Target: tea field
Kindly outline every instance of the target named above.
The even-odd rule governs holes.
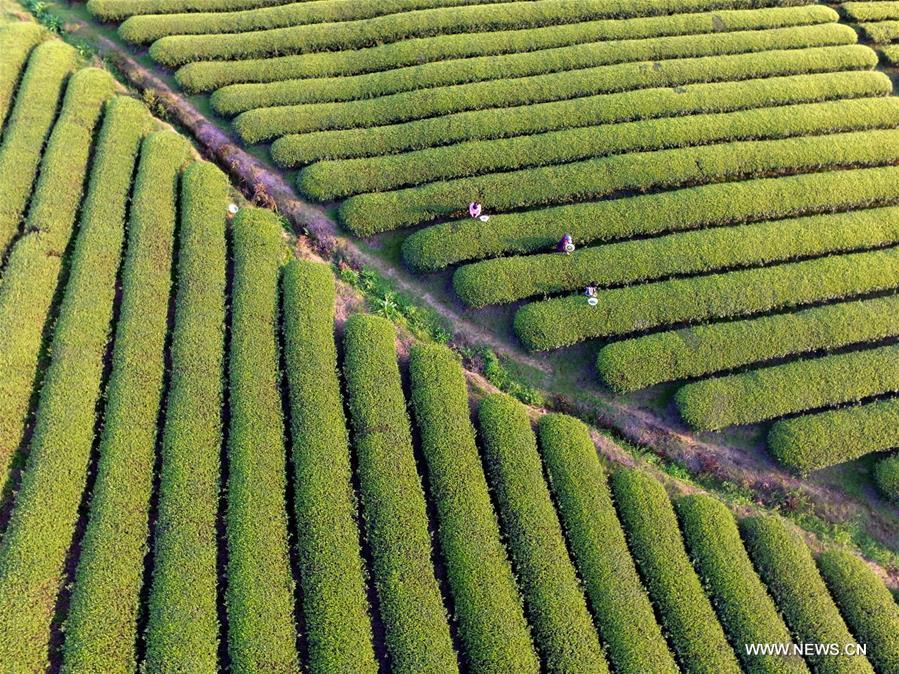
[[[573,416],[525,405],[463,368],[458,351],[369,312],[333,266],[297,241],[281,214],[249,204],[221,167],[203,158],[183,131],[159,119],[109,69],[32,22],[0,22],[0,673],[300,672],[899,673],[899,617],[895,571],[864,559],[846,540],[816,537],[752,499],[721,498],[638,457],[618,463],[597,449],[610,440]],[[302,0],[89,0],[87,10],[168,69],[186,92],[205,92],[245,145],[267,143],[272,160],[294,177],[297,193],[328,206],[348,232],[368,241],[402,230],[404,264],[421,274],[450,269],[457,300],[473,309],[513,303],[515,336],[535,353],[596,341],[596,377],[617,394],[675,382],[674,405],[697,432],[763,422],[772,456],[802,474],[899,446],[899,107],[889,79],[846,18],[890,21],[890,2],[854,2],[835,8],[799,0]],[[885,493],[899,493],[899,455],[881,460],[875,472]],[[467,217],[469,202],[482,203],[487,220]],[[569,254],[553,250],[567,233],[577,248]],[[780,644],[789,654],[754,652],[761,644]],[[836,643],[840,652],[798,647]]]

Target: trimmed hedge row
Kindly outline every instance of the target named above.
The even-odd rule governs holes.
[[[114,82],[107,72],[86,68],[70,78],[60,114],[41,159],[39,148],[18,146],[29,134],[8,136],[0,154],[0,170],[5,170],[0,186],[0,197],[10,196],[14,203],[0,204],[0,219],[12,215],[10,234],[22,234],[10,250],[0,285],[0,319],[4,333],[0,349],[0,489],[6,484],[10,462],[22,440],[40,356],[44,332],[63,265],[62,257],[71,236],[84,190],[93,133],[102,111],[104,102],[113,94]],[[52,73],[58,62],[40,59],[36,49],[34,65],[47,67],[50,79],[64,74],[62,70]],[[26,124],[41,122],[44,110],[29,110]],[[19,217],[27,202],[28,212],[21,233]],[[40,173],[33,192],[31,183],[40,158]],[[66,71],[71,64],[71,49],[63,53]],[[45,80],[43,74],[31,80],[32,85]],[[55,113],[56,100],[43,102],[54,106],[51,120]],[[20,102],[35,101],[25,96]],[[22,160],[20,165],[13,163],[13,159]],[[8,241],[2,241],[1,252]]]
[[[866,21],[871,22],[882,21],[892,19],[899,19],[899,2],[884,1],[868,2],[863,1],[861,2],[846,2],[841,4],[840,9],[847,18],[855,22],[862,22]]]
[[[582,249],[568,256],[549,254],[491,259],[458,268],[453,277],[453,286],[460,298],[469,306],[480,307],[591,286],[605,286],[656,280],[676,275],[696,274],[726,269],[772,263],[815,255],[864,249],[899,242],[899,206],[816,216],[679,233],[650,239],[635,240]]]
[[[796,7],[778,7],[750,10],[726,10],[708,13],[693,13],[619,20],[603,20],[508,31],[439,35],[428,38],[416,38],[357,50],[315,53],[236,61],[206,61],[187,64],[175,74],[180,86],[192,92],[207,91],[242,82],[272,82],[300,78],[349,76],[448,60],[532,52],[592,42],[683,36],[677,41],[702,40],[699,36],[711,33],[833,23],[839,18],[832,9],[818,5]]]
[[[778,139],[827,133],[892,128],[899,110],[899,100],[882,98],[848,100],[705,115],[695,115],[574,129],[491,141],[477,141],[383,157],[320,162],[306,168],[298,176],[298,188],[306,195],[324,201],[361,193],[384,191],[412,185],[498,172],[561,164],[606,156],[736,141]]]
[[[899,454],[895,454],[882,460],[876,465],[874,477],[876,486],[884,496],[894,501],[899,501]]]
[[[0,129],[1,131],[27,59],[33,48],[40,40],[43,35],[43,31],[37,23],[23,22],[8,25],[0,28]]]
[[[482,201],[488,212],[601,198],[625,192],[678,187],[698,183],[721,182],[781,173],[803,173],[849,167],[863,167],[890,164],[899,159],[899,130],[885,129],[772,140],[738,141],[712,145],[616,155],[555,166],[541,167],[440,182],[389,192],[357,195],[342,202],[339,213],[342,224],[359,236],[367,236],[448,216],[461,216],[460,204],[466,206],[472,198]]]
[[[855,642],[832,600],[808,549],[800,537],[788,529],[783,520],[775,516],[757,516],[741,521],[741,529],[747,549],[759,574],[774,598],[797,643],[850,644]],[[811,653],[805,656],[812,669],[823,674],[851,673],[856,674],[874,674],[871,665],[864,656],[857,655],[852,657]]]
[[[895,66],[899,65],[899,45],[894,46],[886,46],[881,48],[880,50],[885,62],[889,65]]]
[[[50,41],[33,48],[16,94],[14,105],[7,121],[0,150],[0,173],[3,177],[0,187],[0,255],[4,254],[12,240],[19,231],[20,223],[35,181],[42,150],[56,119],[58,104],[66,85],[66,81],[75,64],[76,51],[61,41]],[[7,452],[6,432],[0,432],[0,451]],[[0,419],[5,418],[6,414],[0,413]]]
[[[858,40],[852,28],[837,23],[812,26],[743,31],[730,33],[637,40],[590,43],[534,52],[435,62],[368,74],[309,79],[292,79],[272,83],[231,85],[215,91],[210,102],[221,115],[232,115],[252,109],[280,105],[360,100],[418,89],[433,88],[481,81],[520,77],[628,62],[742,53],[852,44]]]
[[[782,463],[795,470],[804,473],[855,459],[873,452],[888,450],[899,446],[899,397],[886,400],[779,421],[774,424],[768,435],[768,445],[772,454]],[[896,316],[895,306],[892,315]]]
[[[184,171],[181,188],[181,221],[178,230],[177,284],[171,352],[172,372],[168,391],[162,442],[158,509],[154,545],[154,560],[148,614],[146,667],[151,671],[181,670],[199,673],[216,671],[219,627],[216,604],[217,562],[216,520],[219,500],[222,423],[226,265],[225,216],[229,186],[225,173],[209,162],[195,162]]]
[[[292,133],[377,126],[458,112],[572,99],[584,96],[649,88],[750,79],[785,75],[872,69],[877,64],[877,56],[872,50],[859,44],[755,53],[626,63],[570,71],[404,92],[371,99],[334,103],[318,103],[251,110],[235,117],[234,127],[245,142],[252,143]]]
[[[860,643],[866,644],[868,649],[867,655],[870,662],[881,672],[899,671],[899,609],[891,593],[879,576],[860,558],[846,551],[830,550],[821,554],[818,560],[818,567],[840,611]]]
[[[49,639],[57,596],[65,576],[65,561],[75,530],[94,435],[95,407],[101,392],[101,378],[112,305],[118,256],[112,255],[107,268],[92,268],[91,242],[80,236],[77,250],[72,259],[71,282],[65,289],[48,354],[49,362],[43,379],[33,433],[17,498],[0,550],[0,662],[14,663],[19,672],[44,671],[49,663]],[[20,377],[22,409],[26,409],[40,354],[42,338],[61,268],[60,252],[50,246],[50,228],[58,227],[55,237],[72,229],[83,190],[93,129],[114,86],[110,75],[92,69],[72,77],[60,118],[51,136],[26,228],[31,231],[14,246],[0,295],[0,315],[4,320],[3,362],[15,366],[3,371],[4,378]],[[103,197],[116,199],[115,189],[103,185],[104,168],[102,155],[92,176],[83,220],[86,229],[95,223],[97,200]],[[112,118],[103,133],[104,141],[115,135],[117,120]],[[34,231],[38,227],[48,228],[46,237]]]
[[[560,524],[543,476],[540,458],[526,407],[504,393],[486,397],[480,404],[478,414],[488,476],[497,500],[501,522],[533,630],[535,643],[548,672],[609,672],[579,581],[567,551]]]
[[[357,313],[345,323],[345,356],[344,369],[357,456],[363,515],[374,564],[374,580],[378,593],[392,670],[397,672],[458,671],[458,662],[450,636],[446,611],[431,559],[432,547],[424,493],[413,453],[410,425],[396,357],[396,329],[387,319]]]
[[[229,655],[233,672],[297,672],[299,668],[294,619],[294,585],[289,560],[289,540],[286,507],[286,454],[281,400],[278,343],[278,292],[280,268],[286,252],[282,237],[282,226],[277,216],[267,210],[244,208],[233,221],[233,284],[229,363],[230,431],[228,439],[227,530],[228,551],[227,592]]]
[[[610,496],[605,474],[586,426],[575,418],[557,414],[542,416],[538,425],[541,454],[570,547],[588,596],[599,631],[608,650],[608,656],[616,671],[628,674],[641,674],[648,671],[664,674],[678,671],[636,570]]]
[[[413,407],[428,471],[430,495],[436,506],[439,538],[466,660],[471,669],[486,672],[538,672],[539,664],[531,640],[520,597],[500,534],[469,417],[467,388],[461,367],[450,350],[439,345],[417,345],[412,348],[410,367]]]
[[[143,142],[131,206],[127,248],[122,277],[123,299],[118,321],[97,474],[72,605],[66,657],[68,671],[127,671],[134,666],[137,615],[143,581],[143,566],[147,548],[147,525],[155,457],[156,427],[161,399],[175,225],[178,173],[188,158],[189,147],[183,138],[172,132],[157,132]],[[129,166],[129,156],[123,153],[116,164],[120,172]]]
[[[516,334],[530,350],[545,350],[558,348],[589,339],[638,332],[673,324],[745,316],[777,309],[783,310],[809,303],[844,298],[894,288],[899,284],[899,248],[850,254],[755,269],[666,281],[599,292],[599,305],[591,308],[583,296],[573,296],[532,303],[516,312],[514,323]]]
[[[292,261],[283,270],[282,283],[284,319],[283,324],[293,443],[292,453],[295,470],[295,504],[297,515],[300,578],[305,616],[310,670],[314,672],[348,671],[375,673],[377,669],[372,643],[372,630],[356,514],[356,504],[351,482],[350,451],[337,369],[337,356],[333,330],[336,291],[330,267],[322,264]]]
[[[899,41],[899,19],[892,21],[886,21],[871,23],[866,23],[858,24],[858,27],[867,39],[875,43],[884,44]]]
[[[162,5],[163,11],[140,16],[132,16],[119,27],[119,36],[132,43],[149,43],[168,35],[205,35],[242,33],[277,28],[307,26],[311,24],[333,24],[381,17],[385,27],[404,19],[400,16],[388,16],[423,10],[436,9],[443,17],[449,8],[510,2],[507,0],[360,0],[350,3],[340,0],[328,0],[313,2],[301,0],[265,6],[257,6],[225,11],[201,7],[193,11],[174,12]],[[337,25],[322,26],[323,31],[347,30]],[[429,21],[434,14],[429,11],[421,21]],[[350,27],[349,32],[358,35],[360,31]],[[512,15],[514,7],[505,13]]]
[[[441,8],[401,13],[364,20],[332,24],[323,29],[321,24],[207,36],[169,36],[156,41],[151,49],[151,56],[164,65],[173,66],[193,61],[256,57],[289,53],[301,53],[355,49],[413,38],[450,33],[462,34],[572,23],[598,18],[621,18],[716,10],[811,4],[808,0],[631,0],[573,0],[561,3],[556,0],[535,0],[492,5],[477,4],[473,6]]]
[[[137,621],[147,541],[147,525],[155,452],[156,425],[162,393],[175,204],[175,179],[189,148],[174,132],[149,135],[143,144],[135,181],[127,248],[122,273],[122,298],[115,338],[95,483],[67,618],[63,670],[67,672],[130,672],[136,668]],[[131,98],[116,98],[110,105],[96,154],[97,193],[90,192],[84,207],[84,233],[108,230],[109,243],[105,253],[112,268],[102,271],[93,265],[85,275],[96,277],[113,275],[113,281],[91,302],[111,301],[115,287],[114,274],[125,233],[125,219],[133,168],[143,136],[152,124],[146,109]]]
[[[899,344],[883,347],[798,361],[748,372],[691,383],[679,389],[676,395],[677,406],[685,421],[695,429],[716,430],[729,426],[754,423],[812,409],[857,401],[871,396],[899,392]]]
[[[339,159],[374,156],[420,149],[465,141],[486,140],[614,123],[691,114],[728,112],[801,103],[887,95],[891,92],[891,82],[883,73],[868,71],[851,71],[842,73],[801,75],[733,82],[699,84],[688,87],[645,89],[613,94],[604,94],[554,102],[508,108],[480,110],[380,127],[318,132],[279,138],[271,146],[272,157],[283,166],[294,166],[324,159]]]
[[[250,9],[283,4],[292,0],[89,0],[86,4],[88,11],[94,16],[104,21],[120,21],[130,16],[144,14],[162,14],[167,13],[229,11],[244,9]]]
[[[553,248],[566,233],[571,234],[578,245],[634,236],[734,224],[750,221],[854,209],[895,202],[895,181],[899,179],[899,168],[888,166],[877,168],[836,171],[708,185],[655,194],[543,209],[527,212],[492,216],[488,226],[469,218],[428,227],[407,237],[403,244],[403,256],[407,264],[418,271],[435,271],[460,262],[512,253],[526,253]]]
[[[756,655],[747,653],[744,644],[770,643],[787,644],[792,642],[790,633],[779,614],[775,605],[755,571],[741,540],[735,517],[724,504],[708,495],[694,494],[678,499],[675,504],[687,546],[694,564],[733,647],[746,671],[753,674],[809,673],[808,668],[800,656]]]
[[[649,474],[633,469],[621,469],[612,475],[611,483],[619,513],[633,554],[683,668],[684,672],[740,672],[740,666],[686,553],[675,513],[663,486]]]
[[[648,335],[611,344],[602,349],[597,358],[597,368],[604,381],[615,390],[623,393],[644,388],[663,382],[696,377],[778,358],[880,340],[899,335],[899,294],[888,297],[837,303],[785,314],[780,314],[753,319],[703,325]],[[810,442],[804,437],[803,444]]]

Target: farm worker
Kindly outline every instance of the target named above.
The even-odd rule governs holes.
[[[565,234],[557,246],[557,250],[566,254],[567,255],[571,253],[575,250],[575,246],[573,242],[572,236],[569,234]]]
[[[588,286],[584,292],[585,296],[590,297],[596,297],[597,295],[597,288],[593,286]]]
[[[472,219],[478,219],[482,212],[482,205],[477,202],[471,202],[469,205],[469,214]]]

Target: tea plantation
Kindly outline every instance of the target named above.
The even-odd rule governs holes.
[[[894,575],[842,546],[804,534],[785,518],[744,499],[737,508],[642,461],[613,462],[596,449],[600,434],[575,417],[527,406],[464,369],[457,352],[364,310],[331,265],[298,248],[277,212],[247,204],[226,174],[94,61],[32,22],[0,22],[0,673],[510,672],[891,674],[899,671],[899,610]],[[513,332],[533,352],[597,340],[597,375],[617,394],[675,381],[678,413],[696,431],[765,422],[771,455],[800,474],[899,446],[899,102],[874,53],[840,17],[886,37],[899,2],[850,2],[838,8],[794,0],[91,0],[87,9],[174,73],[184,91],[211,93],[211,104],[246,144],[265,142],[303,196],[336,207],[340,224],[360,239],[408,228],[401,255],[420,274],[455,267],[451,283],[460,301],[473,309],[516,302]],[[882,490],[899,495],[899,455],[875,468]],[[567,233],[577,248],[569,254],[552,251]],[[490,219],[467,218],[470,202],[479,202]],[[782,655],[754,648],[780,644]]]

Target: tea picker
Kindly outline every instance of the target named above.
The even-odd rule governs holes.
[[[472,219],[478,219],[483,222],[489,221],[489,215],[482,214],[482,205],[478,202],[471,202],[469,205],[469,214]]]
[[[570,234],[565,234],[557,246],[557,251],[569,255],[574,252],[576,247]]]

